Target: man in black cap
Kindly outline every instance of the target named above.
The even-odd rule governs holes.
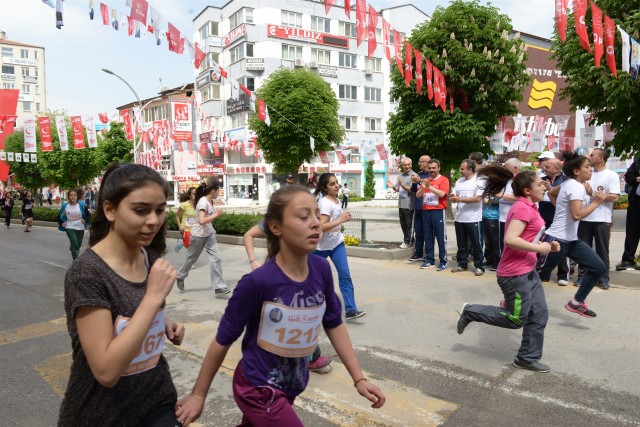
[[[287,174],[285,177],[284,185],[289,185],[293,184],[294,180],[294,178],[292,174]]]

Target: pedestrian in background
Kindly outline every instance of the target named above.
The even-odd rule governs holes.
[[[616,267],[617,271],[631,270],[636,268],[636,263],[635,261],[636,253],[640,239],[640,157],[635,159],[626,172],[624,178],[626,183],[629,187],[628,196],[628,205],[626,217],[626,232],[624,246],[624,250],[621,262]]]
[[[402,173],[397,178],[395,184],[388,180],[386,184],[394,189],[398,194],[398,199],[399,219],[401,228],[403,235],[403,242],[400,246],[401,250],[410,247],[413,243],[413,220],[415,204],[415,197],[411,190],[412,182],[411,178],[418,175],[412,169],[412,163],[411,159],[407,157],[403,157],[400,162],[401,169]]]
[[[43,207],[43,201],[44,195],[43,197],[42,189],[38,188],[40,189],[37,189],[37,193],[36,197],[38,202],[38,207]]]
[[[53,194],[51,190],[52,189],[49,189],[47,195],[47,201],[49,206],[52,206],[52,202]]]
[[[78,256],[84,235],[84,231],[89,221],[85,204],[83,201],[78,201],[79,190],[73,189],[68,191],[68,197],[69,201],[63,203],[58,213],[57,220],[59,225],[58,229],[66,233],[70,243],[70,251],[74,261]]]
[[[342,196],[342,201],[341,205],[342,209],[346,209],[348,205],[350,190],[347,183],[345,183],[342,188],[341,190]]]
[[[195,199],[196,187],[189,187],[186,192],[180,195],[180,200],[181,204],[175,214],[176,223],[178,225],[182,240],[189,242],[188,246],[190,246],[190,236],[191,229],[198,219],[196,208]]]
[[[148,426],[179,426],[174,414],[177,395],[163,351],[165,337],[175,345],[180,345],[184,336],[184,326],[167,318],[165,299],[175,282],[176,272],[172,264],[160,257],[166,249],[165,234],[165,217],[168,186],[159,174],[146,166],[134,164],[115,164],[108,169],[103,178],[98,207],[90,233],[89,248],[72,264],[65,277],[65,309],[72,350],[71,373],[59,413],[58,426],[111,426],[115,425]]]
[[[30,228],[31,228],[33,221],[34,216],[33,209],[35,202],[33,198],[30,190],[27,190],[24,196],[21,201],[21,215],[23,222],[25,226],[24,232],[31,232]]]
[[[12,212],[15,202],[12,192],[10,190],[6,190],[3,196],[0,200],[0,204],[3,206],[5,215],[5,224],[7,229],[10,229],[11,218]]]
[[[512,184],[513,180],[512,180],[506,184],[503,192],[497,195],[499,202],[499,243],[501,253],[504,249],[504,234],[506,221],[506,217],[511,206],[517,199],[513,193]],[[504,162],[504,166],[515,176],[519,173],[523,162],[516,158],[511,158]]]

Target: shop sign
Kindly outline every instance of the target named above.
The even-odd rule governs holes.
[[[338,73],[338,67],[334,66],[319,64],[318,67],[318,74],[322,76],[334,78],[338,77],[337,71]]]
[[[207,71],[197,77],[196,80],[196,88],[200,88],[211,82],[211,72]]]
[[[215,165],[211,164],[206,164],[204,165],[197,165],[197,175],[202,176],[223,175],[225,172],[225,164],[219,164]]]
[[[268,24],[268,36],[278,38],[290,40],[296,40],[304,42],[338,47],[348,49],[349,47],[349,39],[345,37],[298,28],[278,25]]]
[[[29,76],[24,76],[23,78],[23,82],[26,83],[32,84],[36,84],[38,83],[38,79],[37,77]]]
[[[4,73],[0,75],[0,78],[3,80],[15,80],[15,74],[6,74]]]
[[[175,175],[173,177],[173,181],[176,182],[196,181],[199,181],[199,176],[195,175],[187,175],[183,176]]]
[[[227,47],[228,46],[235,41],[245,36],[246,34],[246,24],[244,23],[237,27],[225,36],[224,35],[223,42],[223,47]]]
[[[240,112],[249,111],[249,99],[243,91],[239,96],[239,100],[228,99],[226,103],[226,111],[228,115]]]
[[[246,58],[245,61],[245,70],[250,71],[264,71],[265,69],[265,65],[264,58]]]
[[[3,57],[2,60],[3,63],[8,64],[26,66],[37,66],[38,64],[37,60],[26,59],[22,58],[15,58]]]

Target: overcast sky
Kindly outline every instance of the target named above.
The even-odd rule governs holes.
[[[165,39],[159,48],[150,34],[146,39],[131,38],[122,31],[117,32],[109,26],[103,26],[100,19],[99,0],[95,0],[96,8],[94,21],[90,20],[88,14],[88,0],[65,0],[64,27],[59,31],[55,26],[55,11],[38,0],[0,0],[0,29],[6,31],[9,40],[45,47],[47,96],[46,104],[48,109],[66,109],[70,115],[81,115],[112,111],[118,106],[133,101],[132,93],[120,80],[101,71],[102,68],[111,69],[130,83],[141,98],[150,98],[156,95],[161,86],[175,87],[194,81],[194,67],[187,54],[178,55],[168,51]],[[495,0],[492,4],[511,17],[514,29],[543,37],[550,37],[552,33],[554,6],[554,0]],[[148,0],[151,5],[190,39],[193,39],[192,19],[208,5],[221,6],[227,1],[181,0]],[[437,5],[445,6],[450,2],[443,0],[413,1],[419,9],[430,15]],[[369,0],[369,4],[379,10],[384,8],[409,3],[403,0]],[[105,4],[123,13],[129,13],[124,0],[103,0]]]

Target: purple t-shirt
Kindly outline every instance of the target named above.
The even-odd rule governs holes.
[[[519,220],[525,222],[526,225],[520,237],[525,241],[537,243],[544,229],[544,221],[540,215],[535,204],[523,197],[519,197],[517,201],[512,205],[507,215],[505,227],[505,234],[512,220]],[[535,252],[523,251],[511,248],[505,244],[496,274],[503,277],[509,277],[522,275],[530,272],[534,270],[538,256]]]
[[[288,397],[295,397],[305,389],[309,379],[308,357],[284,357],[268,351],[258,346],[258,341],[264,305],[271,302],[294,308],[306,308],[326,305],[321,324],[325,328],[333,328],[342,324],[342,306],[334,290],[333,277],[328,262],[323,258],[310,254],[308,258],[309,274],[304,282],[295,282],[285,275],[273,258],[254,271],[242,277],[235,289],[229,301],[217,331],[216,340],[221,345],[229,345],[236,341],[247,327],[242,344],[243,358],[241,362],[244,375],[247,381],[253,385],[273,387],[283,391]]]

